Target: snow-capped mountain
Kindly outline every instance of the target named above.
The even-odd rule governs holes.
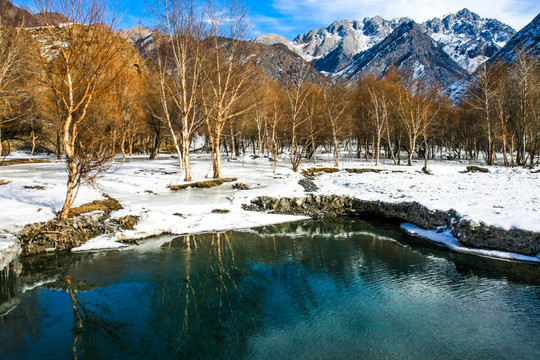
[[[297,53],[309,61],[312,61],[315,67],[320,71],[324,71],[330,73],[337,73],[350,64],[354,55],[369,49],[384,40],[390,33],[403,23],[411,21],[407,18],[401,18],[388,21],[379,16],[371,18],[365,18],[361,21],[350,21],[348,20],[336,21],[326,28],[318,30],[314,29],[305,34],[299,35],[292,41],[292,45]]]
[[[483,18],[467,9],[464,9],[454,14],[445,15],[442,19],[436,18],[421,24],[421,28],[436,41],[443,46],[443,50],[455,61],[462,67],[470,73],[474,72],[479,65],[496,54],[512,37],[516,33],[513,28],[494,19],[489,19]]]
[[[467,75],[465,71],[445,53],[437,43],[430,37],[412,20],[401,25],[382,41],[371,48],[354,56],[352,63],[339,74],[345,77],[354,78],[361,74],[372,74],[378,77],[384,74],[391,65],[412,75],[413,79],[422,79],[428,82],[435,82],[444,88]]]
[[[400,26],[412,20],[405,17],[386,20],[378,16],[360,21],[352,21],[346,20],[336,21],[329,26],[320,30],[314,29],[307,33],[298,36],[290,43],[285,43],[283,38],[279,39],[280,43],[292,46],[296,52],[308,61],[312,62],[315,68],[321,72],[338,73],[351,65],[354,56],[379,44],[396,29]],[[488,59],[506,44],[515,33],[514,29],[496,20],[483,18],[465,8],[455,14],[450,14],[440,18],[435,18],[420,25],[421,30],[428,35],[456,62],[464,69],[469,72],[473,72],[479,64]],[[270,45],[277,42],[275,36],[269,37],[261,36],[253,40]]]
[[[516,51],[523,49],[528,49],[540,57],[540,13],[534,19],[514,36],[489,62],[495,62],[501,59],[508,63],[512,62],[516,55]]]

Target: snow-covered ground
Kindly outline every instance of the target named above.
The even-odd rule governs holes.
[[[272,173],[270,162],[264,158],[252,159],[248,156],[234,161],[223,160],[222,177],[238,177],[238,181],[247,184],[253,190],[233,190],[230,182],[211,189],[168,190],[168,185],[182,183],[183,173],[178,168],[177,160],[163,153],[157,160],[151,161],[145,156],[138,156],[126,161],[119,159],[107,173],[101,175],[95,187],[82,186],[74,206],[101,198],[104,192],[120,201],[125,208],[111,215],[118,218],[128,214],[141,217],[135,229],[96,237],[75,250],[79,251],[127,246],[114,241],[121,239],[135,239],[164,233],[183,234],[246,228],[301,219],[301,217],[250,212],[242,210],[241,205],[258,196],[288,197],[305,196],[304,189],[297,183],[303,176],[293,172],[287,158],[280,161],[276,174]],[[386,164],[378,167],[383,172],[355,174],[343,172],[322,175],[315,180],[321,194],[337,194],[353,196],[363,199],[393,202],[416,201],[432,209],[447,210],[453,208],[465,217],[507,229],[516,228],[540,232],[540,175],[521,168],[490,167],[489,173],[464,173],[467,163],[432,162],[428,165],[433,175],[421,173],[422,162],[418,162],[411,167]],[[12,234],[20,230],[25,224],[52,219],[63,204],[66,176],[64,162],[51,159],[48,163],[23,164],[0,167],[0,179],[10,181],[8,185],[0,185],[0,260],[0,265],[16,255]],[[211,167],[208,154],[194,154],[191,160],[194,181],[204,180],[206,176],[211,176]],[[356,160],[352,162],[343,161],[340,168],[375,168],[372,162]],[[318,166],[332,166],[332,158],[320,155]],[[230,210],[225,214],[211,213],[216,209]],[[313,167],[313,163],[304,163],[303,168]],[[21,158],[25,154],[15,154]]]

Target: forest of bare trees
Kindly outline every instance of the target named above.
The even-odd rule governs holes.
[[[107,166],[116,154],[125,157],[138,153],[155,158],[158,152],[173,152],[178,158],[178,166],[185,171],[184,181],[192,180],[189,158],[196,138],[211,155],[214,178],[220,178],[221,154],[267,156],[275,169],[278,157],[288,158],[293,171],[298,171],[304,162],[317,162],[317,152],[329,154],[338,166],[342,156],[364,158],[378,164],[384,159],[411,165],[414,158],[422,160],[426,171],[429,159],[483,159],[487,165],[538,166],[540,155],[540,66],[537,57],[522,49],[512,64],[484,64],[471,76],[459,103],[453,103],[440,89],[391,67],[381,79],[366,75],[353,83],[325,78],[299,58],[285,75],[286,81],[271,79],[257,63],[257,55],[246,53],[243,46],[247,32],[246,11],[239,2],[198,2],[194,0],[157,0],[154,10],[158,24],[154,33],[155,50],[146,60],[115,32],[115,20],[101,0],[36,0],[35,11],[42,14],[45,26],[25,29],[23,24],[0,23],[0,137],[3,157],[14,149],[55,154],[67,163],[68,187],[62,217],[66,218],[78,186]],[[50,13],[64,13],[71,23],[59,25],[47,18]]]

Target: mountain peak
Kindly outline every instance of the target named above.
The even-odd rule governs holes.
[[[288,40],[284,37],[276,34],[271,33],[269,34],[264,34],[256,37],[251,40],[251,42],[268,45],[272,45],[281,44],[285,45],[289,50],[294,51],[293,47]]]
[[[540,12],[536,17],[513,37],[494,57],[490,59],[490,62],[495,62],[499,60],[503,60],[508,63],[512,62],[515,58],[518,51],[528,51],[540,58]]]
[[[129,43],[133,45],[138,42],[149,37],[153,34],[153,30],[144,27],[140,25],[137,25],[129,29],[125,29],[117,31],[118,35],[123,38]]]
[[[424,32],[418,24],[413,21],[405,21],[381,42],[369,49],[355,56],[351,65],[345,69],[341,74],[348,78],[355,78],[361,73],[373,74],[378,77],[383,76],[389,68],[393,66],[412,75],[413,78],[420,78],[427,82],[436,83],[444,87],[463,77],[465,74],[458,64],[451,60],[447,54]]]
[[[455,16],[461,18],[465,18],[473,20],[478,20],[482,18],[477,14],[473,12],[466,8],[464,8],[456,13]]]
[[[434,18],[421,24],[417,24],[409,18],[403,17],[387,20],[380,16],[366,17],[361,20],[336,20],[326,27],[319,29],[313,29],[303,34],[299,34],[291,43],[282,38],[277,41],[277,35],[273,35],[265,40],[256,40],[265,43],[281,43],[294,51],[306,60],[311,62],[317,70],[330,73],[340,73],[352,64],[355,56],[372,48],[383,41],[393,32],[398,29],[397,34],[408,36],[412,34],[420,35],[422,33],[428,36],[454,61],[471,74],[478,65],[485,61],[499,51],[515,34],[515,30],[497,20],[484,18],[465,8],[453,14],[448,14],[441,18]]]
[[[477,67],[489,58],[493,56],[510,40],[515,33],[515,30],[509,26],[495,19],[483,18],[465,8],[456,13],[446,15],[442,18],[434,18],[421,24],[422,29],[434,40],[442,45],[445,52],[456,62],[470,73],[474,72]]]

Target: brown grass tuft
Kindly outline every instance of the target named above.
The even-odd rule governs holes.
[[[123,206],[115,199],[105,194],[106,199],[102,200],[96,200],[90,203],[87,203],[75,208],[70,209],[69,213],[69,217],[74,217],[86,213],[94,211],[104,211],[108,215],[111,211],[123,209]]]
[[[335,168],[311,168],[303,170],[302,169],[302,174],[307,178],[312,180],[317,176],[321,175],[325,173],[334,173],[339,171],[339,169]]]
[[[186,189],[191,187],[192,188],[208,188],[215,187],[221,185],[226,182],[233,182],[237,180],[237,178],[221,178],[219,179],[215,179],[196,182],[186,184],[176,185],[169,185],[169,189],[173,190],[173,191]]]
[[[49,163],[50,161],[51,160],[43,159],[35,159],[31,160],[27,159],[15,159],[11,160],[8,160],[0,161],[0,166],[5,166],[22,164],[35,163]]]

